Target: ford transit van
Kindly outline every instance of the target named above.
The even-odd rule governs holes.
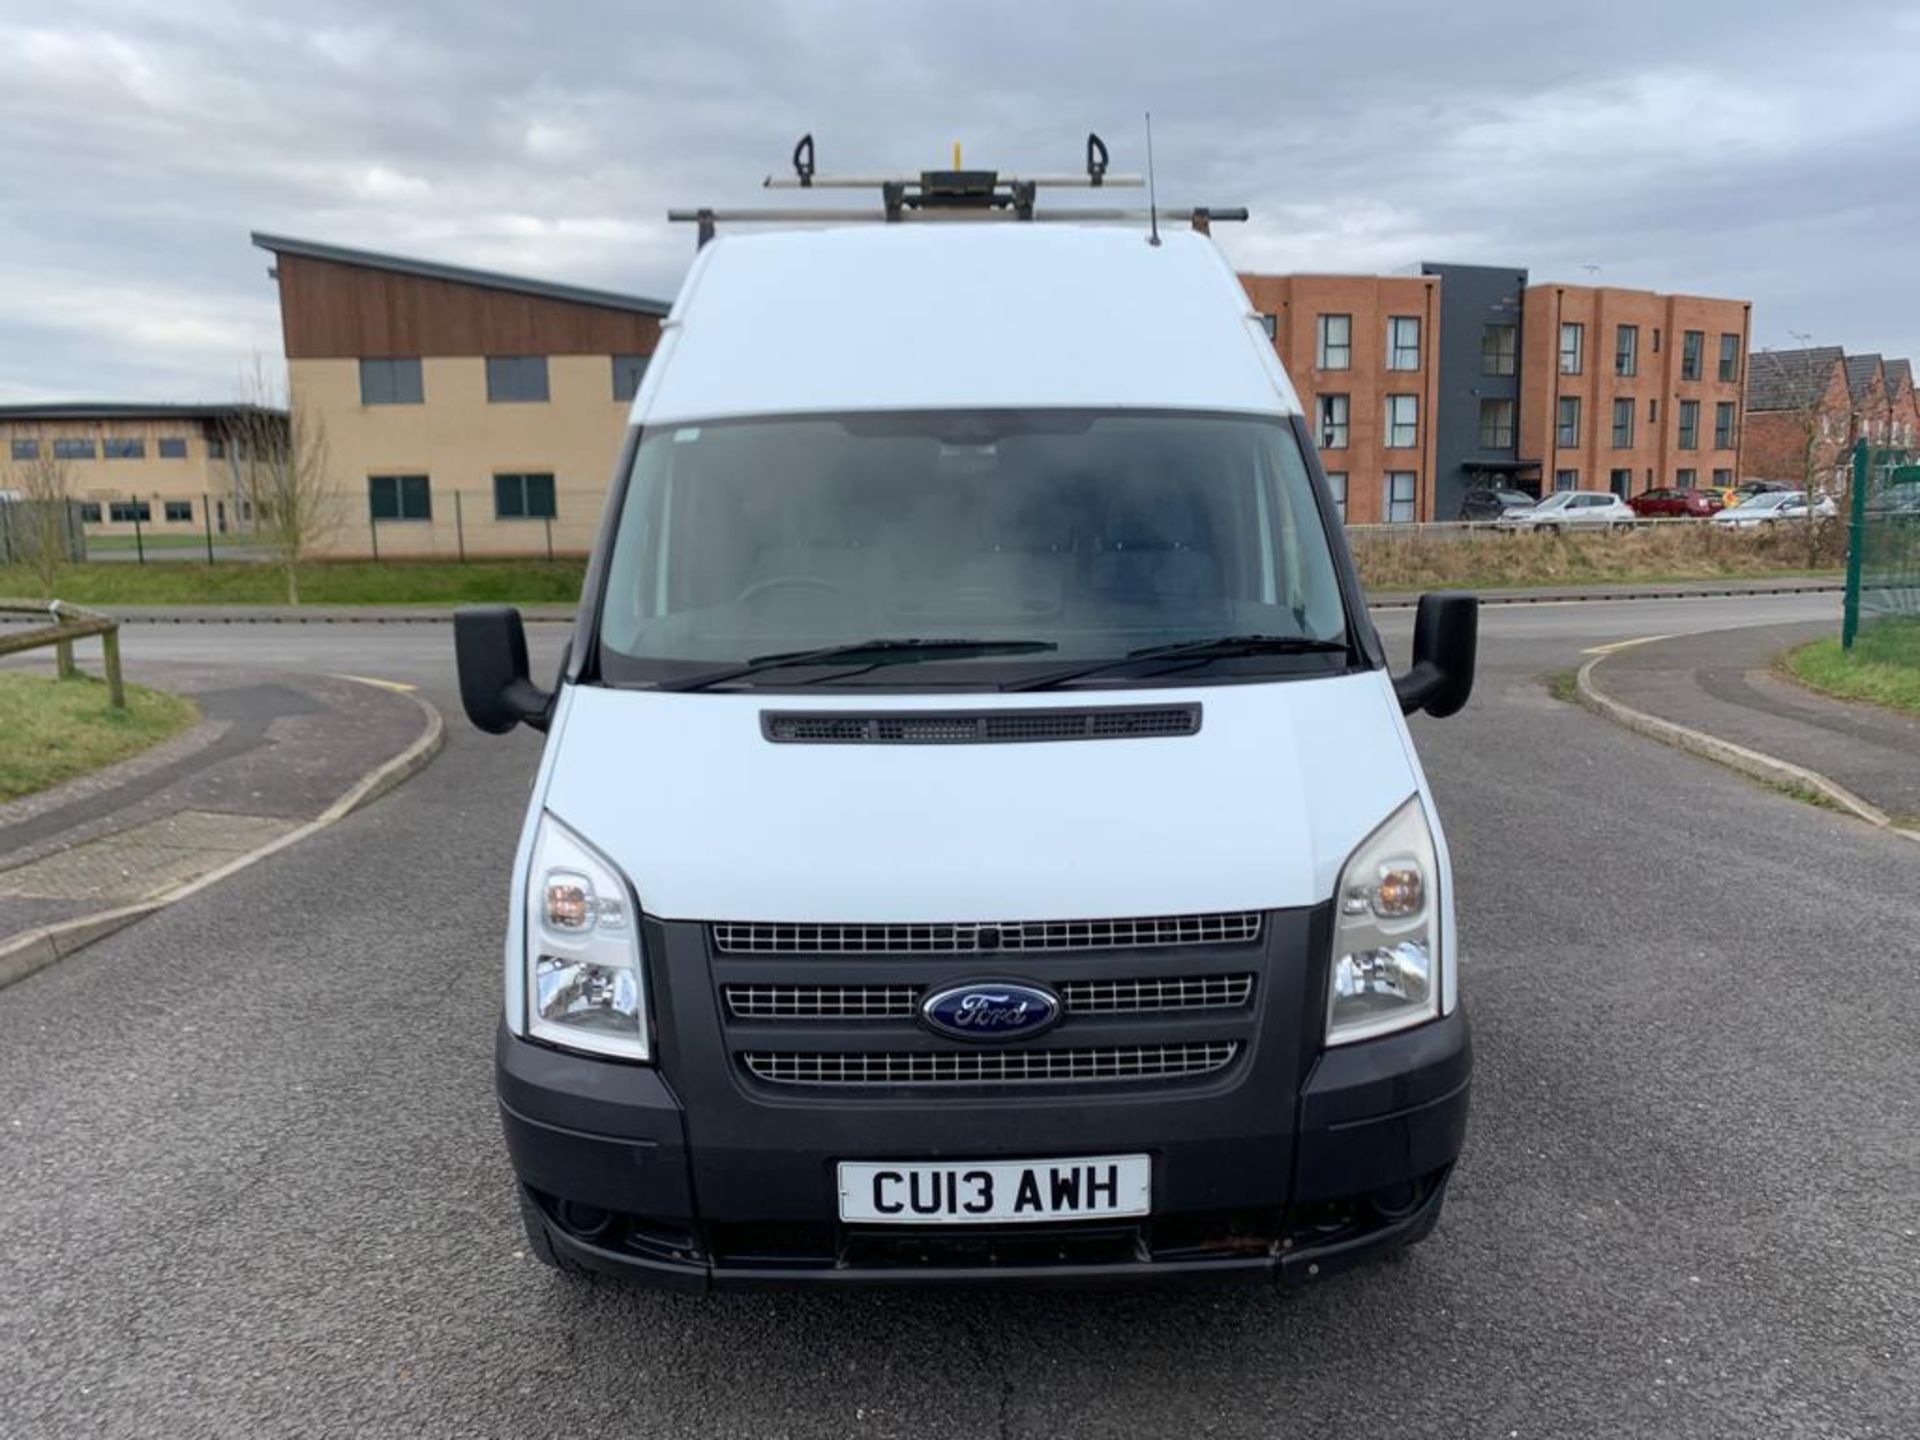
[[[1241,1278],[1306,1283],[1419,1240],[1435,1225],[1467,1125],[1470,1054],[1448,846],[1403,715],[1457,711],[1472,687],[1476,616],[1471,596],[1429,595],[1419,607],[1411,669],[1390,674],[1293,388],[1233,272],[1206,235],[1091,226],[880,224],[720,238],[699,250],[638,391],[565,661],[551,691],[530,676],[521,618],[501,606],[463,610],[455,624],[463,703],[482,730],[529,724],[547,735],[509,885],[497,1094],[532,1253],[556,1267],[687,1287]]]

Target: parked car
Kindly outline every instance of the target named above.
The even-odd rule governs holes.
[[[1498,520],[1507,513],[1532,507],[1536,502],[1536,497],[1518,490],[1506,488],[1478,488],[1468,490],[1463,496],[1458,517],[1460,521],[1474,522]]]
[[[1644,518],[1705,518],[1725,508],[1727,502],[1720,491],[1712,489],[1696,489],[1672,487],[1656,487],[1631,498],[1627,503],[1637,516]]]
[[[1732,489],[1731,493],[1738,498],[1729,504],[1737,504],[1758,494],[1773,493],[1782,493],[1790,491],[1794,488],[1784,483],[1749,476]]]
[[[1555,492],[1528,509],[1503,515],[1498,523],[1509,528],[1556,532],[1565,529],[1611,528],[1626,529],[1632,526],[1637,517],[1627,504],[1612,493],[1574,490]]]
[[[1749,528],[1807,517],[1808,507],[1804,492],[1789,490],[1764,491],[1751,496],[1740,504],[1720,512],[1713,517],[1714,523],[1737,528]],[[1824,519],[1837,515],[1837,507],[1832,498],[1822,495],[1814,503],[1814,514]]]
[[[534,682],[520,614],[502,605],[460,610],[453,629],[464,706],[481,730],[546,732],[509,883],[495,1080],[530,1255],[554,1267],[691,1288],[1232,1278],[1306,1284],[1431,1231],[1466,1130],[1471,1064],[1447,846],[1403,713],[1453,714],[1471,694],[1477,601],[1459,593],[1422,598],[1409,670],[1392,675],[1346,555],[1299,400],[1209,237],[1168,227],[1158,248],[1119,227],[923,223],[722,237],[700,250],[636,401],[571,647],[550,689]],[[906,351],[892,344],[903,294],[977,314],[1012,294],[1001,323]],[[822,336],[804,370],[770,354],[764,328]]]

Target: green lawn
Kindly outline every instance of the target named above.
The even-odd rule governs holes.
[[[391,605],[496,602],[569,604],[577,600],[585,568],[582,562],[525,560],[460,563],[318,563],[302,567],[299,580],[302,602],[314,605]],[[55,589],[61,599],[110,610],[115,606],[209,604],[282,604],[285,598],[284,578],[275,566],[260,563],[200,564],[174,561],[145,565],[117,562],[69,566],[62,571]],[[38,580],[24,567],[0,567],[0,596],[29,596],[39,594]]]
[[[7,740],[0,748],[0,801],[13,799],[123,760],[191,726],[198,718],[197,708],[185,698],[132,685],[126,685],[127,710],[112,710],[105,682],[86,676],[65,680],[17,669],[0,671],[0,732]]]
[[[1863,627],[1850,654],[1842,649],[1839,639],[1823,639],[1790,651],[1780,658],[1787,674],[1809,687],[1841,698],[1865,701],[1920,713],[1920,620],[1883,620]]]

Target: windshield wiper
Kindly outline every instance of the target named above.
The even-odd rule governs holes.
[[[910,637],[906,638],[876,638],[810,650],[767,654],[740,663],[660,683],[654,688],[665,691],[693,691],[772,670],[818,664],[845,662],[874,666],[942,659],[961,659],[1000,654],[1023,654],[1057,650],[1056,642],[1040,640],[1008,640]]]
[[[1081,677],[1156,659],[1190,659],[1196,661],[1245,656],[1349,653],[1349,643],[1305,637],[1250,634],[1206,638],[1135,649],[1127,654],[1046,673],[1030,679],[1010,682],[1000,687],[1004,691],[1036,690],[1048,688]]]

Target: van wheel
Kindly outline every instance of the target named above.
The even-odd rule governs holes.
[[[541,1263],[577,1281],[591,1281],[594,1277],[593,1272],[578,1264],[556,1249],[537,1205],[520,1189],[518,1195],[521,1217],[526,1237],[528,1252]]]

